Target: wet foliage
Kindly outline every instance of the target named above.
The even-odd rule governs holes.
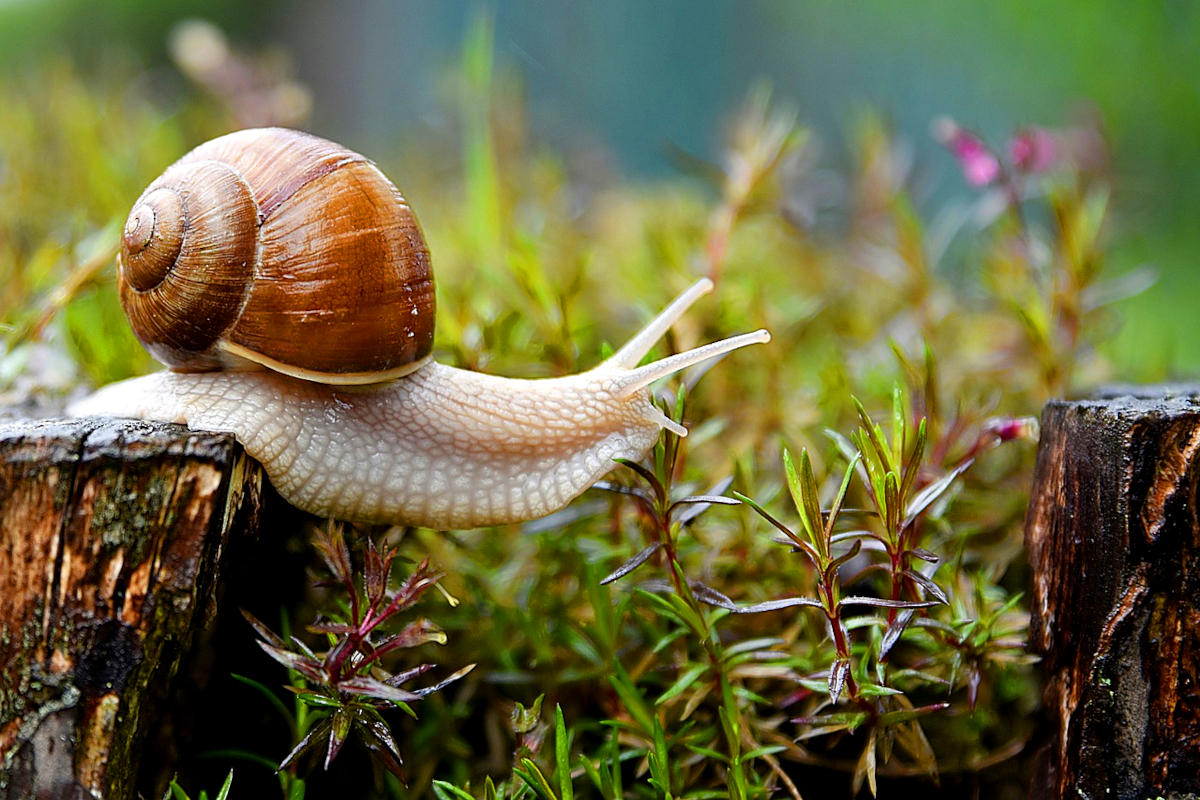
[[[662,351],[766,326],[774,340],[658,390],[663,410],[690,429],[686,439],[667,433],[647,462],[618,464],[603,484],[557,514],[522,525],[471,531],[348,529],[322,522],[299,531],[315,586],[287,607],[252,608],[237,635],[262,648],[231,670],[242,676],[209,710],[232,733],[273,715],[289,739],[220,749],[175,786],[218,785],[237,764],[231,798],[258,779],[287,797],[322,796],[308,779],[328,770],[348,797],[793,797],[912,789],[1017,786],[1034,737],[1040,692],[1027,642],[1026,570],[1020,537],[1042,402],[1108,377],[1098,346],[1116,327],[1113,305],[1152,278],[1104,269],[1114,203],[1102,133],[1086,118],[1058,128],[1015,131],[1011,143],[989,143],[947,119],[933,126],[946,149],[942,164],[915,164],[882,118],[863,114],[843,145],[852,166],[835,172],[795,111],[760,87],[731,115],[723,160],[710,164],[680,153],[678,179],[636,184],[538,143],[525,124],[519,78],[494,70],[486,22],[465,43],[462,64],[445,78],[446,129],[426,142],[399,142],[376,155],[421,215],[438,274],[438,359],[461,366],[524,377],[563,375],[595,364],[684,286],[707,274],[718,288],[677,326]],[[0,84],[0,302],[4,323],[0,386],[8,402],[58,396],[153,368],[123,323],[109,266],[119,225],[141,188],[192,144],[239,125],[250,103],[237,87],[284,92],[279,113],[304,114],[295,86],[244,53],[224,72],[208,62],[192,89],[167,93],[133,63],[115,62],[86,75],[67,62],[49,62]],[[936,207],[919,191],[922,170],[960,168],[972,199]],[[374,758],[336,757],[355,736]],[[257,75],[256,81],[224,81],[229,69]]]

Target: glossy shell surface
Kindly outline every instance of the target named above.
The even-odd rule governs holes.
[[[403,374],[421,363],[433,346],[434,291],[429,254],[415,216],[395,186],[365,157],[324,139],[282,128],[240,131],[202,144],[166,170],[138,199],[125,226],[118,263],[121,300],[137,336],[155,357],[178,371],[204,371],[254,363],[306,379],[335,383],[370,383]]]

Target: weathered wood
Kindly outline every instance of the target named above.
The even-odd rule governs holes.
[[[1088,401],[1052,401],[1043,412],[1041,441],[1026,527],[1026,542],[1034,575],[1032,647],[1044,656],[1046,706],[1054,727],[1031,797],[1044,798],[1145,798],[1197,791],[1200,786],[1200,519],[1197,515],[1197,489],[1200,484],[1200,386],[1109,390]]]
[[[134,798],[140,737],[144,734],[146,706],[161,696],[192,635],[214,612],[214,591],[230,536],[256,531],[263,479],[261,469],[230,436],[193,432],[174,425],[102,420],[50,420],[0,423],[0,798]]]

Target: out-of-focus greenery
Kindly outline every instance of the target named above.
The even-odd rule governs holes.
[[[1044,171],[1004,160],[964,213],[932,225],[913,209],[905,150],[880,118],[864,113],[854,131],[843,203],[828,205],[824,170],[800,119],[761,87],[731,117],[723,162],[694,165],[697,177],[632,185],[584,171],[530,138],[517,79],[494,71],[488,25],[479,23],[467,41],[462,64],[447,80],[454,124],[438,142],[378,155],[420,213],[438,271],[438,357],[450,363],[514,376],[562,375],[594,364],[699,275],[711,275],[719,288],[676,326],[665,347],[679,349],[761,326],[773,332],[771,344],[737,352],[689,388],[665,387],[664,407],[688,423],[687,439],[666,438],[647,464],[617,468],[608,487],[541,521],[480,531],[351,531],[349,539],[385,536],[414,564],[431,558],[454,605],[428,594],[418,610],[445,633],[445,646],[418,648],[419,661],[388,663],[398,674],[426,660],[440,665],[431,682],[476,663],[474,672],[417,706],[418,719],[388,716],[408,770],[408,787],[350,765],[337,774],[342,796],[725,797],[800,796],[832,770],[840,787],[933,778],[960,789],[1026,759],[1040,692],[1023,646],[1027,619],[1020,527],[1035,454],[1028,420],[1048,397],[1085,388],[1110,374],[1093,346],[1116,327],[1107,303],[1132,287],[1104,270],[1112,212],[1106,172],[1066,151]],[[116,60],[84,75],[69,62],[51,60],[0,82],[0,300],[9,348],[0,362],[6,389],[18,394],[117,379],[150,366],[124,326],[105,263],[126,210],[144,185],[189,147],[235,123],[237,102],[163,98],[134,62]],[[298,743],[280,741],[251,753],[234,792],[263,797],[281,784],[261,763],[278,763]],[[232,731],[253,724],[245,695],[231,696],[218,713]],[[216,784],[229,770],[228,752],[212,759],[213,773],[179,778],[183,786]],[[287,678],[266,657],[236,668],[281,685]],[[952,251],[973,266],[968,274],[949,276],[942,263]],[[461,171],[438,172],[447,148],[461,148]],[[313,797],[321,770],[300,758]],[[845,485],[845,508],[822,519]],[[728,503],[734,489],[762,510]]]

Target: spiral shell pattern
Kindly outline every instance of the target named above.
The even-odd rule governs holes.
[[[123,229],[118,268],[121,299],[135,333],[152,354],[176,371],[201,371],[258,365],[310,380],[343,384],[380,382],[419,367],[433,346],[434,291],[429,255],[417,219],[395,186],[367,158],[324,139],[283,128],[240,131],[203,144],[173,165],[141,195]]]

